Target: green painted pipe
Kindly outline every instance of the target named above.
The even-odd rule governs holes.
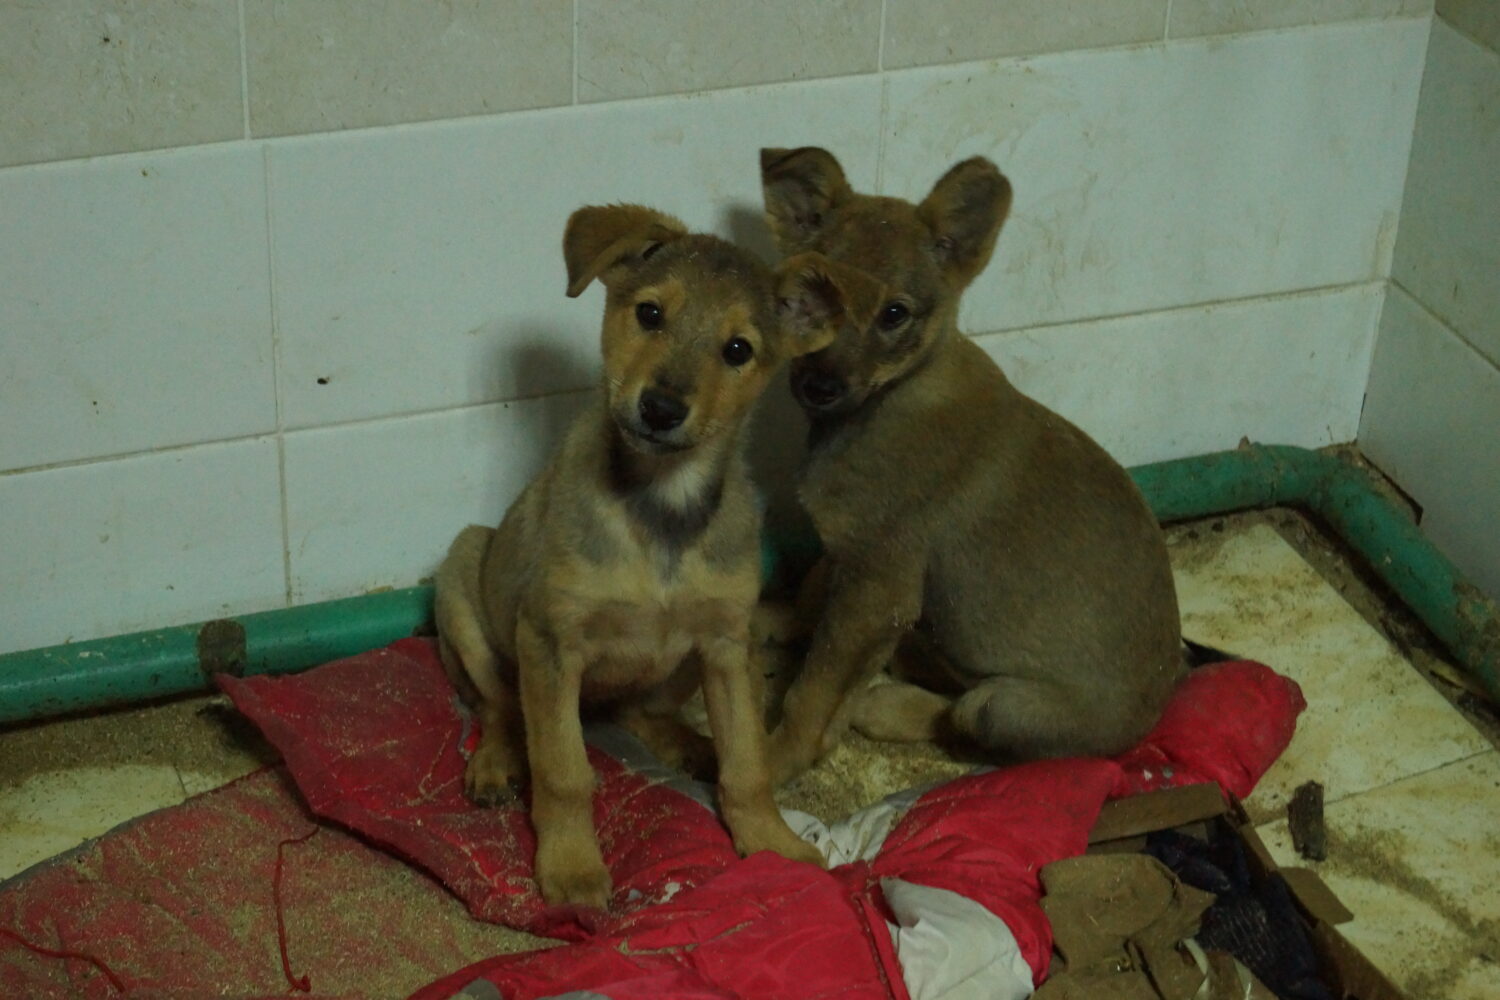
[[[413,633],[430,622],[431,587],[417,587],[227,619],[0,656],[0,724],[136,702],[210,688],[210,674],[222,671],[243,674],[293,672],[380,646]],[[1500,699],[1500,610],[1465,579],[1375,487],[1370,474],[1346,462],[1304,449],[1281,446],[1254,447],[1137,467],[1131,472],[1160,520],[1175,521],[1265,506],[1299,506],[1314,512],[1363,557],[1493,695]],[[768,580],[785,564],[807,565],[816,553],[815,539],[786,538],[767,548],[763,564]]]
[[[384,645],[411,633],[430,619],[432,587],[422,586],[134,634],[54,646],[0,656],[0,724],[128,704],[211,688],[210,675],[222,671],[238,675],[293,672]]]

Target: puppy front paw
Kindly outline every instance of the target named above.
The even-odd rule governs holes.
[[[821,868],[827,868],[827,862],[822,853],[814,846],[796,835],[778,815],[735,833],[734,840],[737,852],[743,857],[765,850],[772,851],[789,860],[814,864]]]
[[[550,848],[539,847],[536,860],[536,877],[544,898],[550,905],[571,905],[601,909],[607,909],[612,889],[612,880],[596,844],[566,844]]]

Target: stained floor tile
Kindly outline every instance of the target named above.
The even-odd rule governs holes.
[[[129,820],[229,782],[274,760],[275,754],[221,699],[204,697],[0,731],[0,880]]]
[[[1491,751],[1335,803],[1326,810],[1328,857],[1322,863],[1304,861],[1295,854],[1284,819],[1259,828],[1278,864],[1314,867],[1356,916],[1341,929],[1351,941],[1414,999],[1487,1000],[1500,995],[1500,846],[1497,805],[1500,801],[1500,753]]]
[[[1357,916],[1343,930],[1414,999],[1500,997],[1500,836],[1493,820],[1500,802],[1500,755],[1332,585],[1267,524],[1231,519],[1223,532],[1206,523],[1172,544],[1185,630],[1192,638],[1264,661],[1300,683],[1309,704],[1294,742],[1248,803],[1279,862],[1296,864],[1282,816],[1291,788],[1311,778],[1327,786],[1330,857],[1316,868]],[[202,698],[0,732],[0,879],[137,815],[226,783],[274,759],[274,753],[219,699]],[[833,816],[904,785],[947,777],[961,767],[930,748],[897,747],[852,740],[781,798]]]
[[[0,793],[0,879],[6,878],[54,855],[70,849],[126,821],[164,807],[180,803],[186,797],[175,769],[168,765],[127,765],[106,767],[88,767],[37,774]]]
[[[1417,673],[1398,651],[1268,525],[1257,524],[1244,531],[1202,535],[1197,542],[1173,548],[1184,633],[1195,640],[1261,661],[1300,683],[1308,704],[1292,743],[1245,804],[1257,821],[1280,815],[1294,788],[1308,779],[1322,782],[1329,803],[1489,750],[1490,743]]]

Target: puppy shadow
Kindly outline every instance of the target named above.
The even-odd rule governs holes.
[[[765,532],[773,540],[811,531],[811,522],[797,500],[797,476],[805,459],[808,422],[790,394],[787,372],[778,373],[757,404],[749,419],[747,451],[752,477],[765,505]]]
[[[501,405],[507,408],[523,404],[529,407],[525,448],[522,454],[507,453],[503,458],[507,463],[520,464],[535,472],[561,443],[575,417],[587,404],[600,376],[597,363],[591,364],[554,329],[522,328],[496,337],[496,352],[491,367],[491,391],[497,396],[510,401]]]
[[[721,220],[721,228],[732,242],[756,256],[769,265],[774,266],[782,257],[776,247],[762,207],[735,202],[725,207]]]

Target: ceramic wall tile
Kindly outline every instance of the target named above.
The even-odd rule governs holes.
[[[1423,507],[1422,531],[1481,587],[1500,600],[1500,535],[1496,531],[1496,511],[1500,511],[1500,469],[1495,446],[1500,420],[1500,371],[1413,300],[1397,285],[1390,290],[1382,318],[1358,437],[1366,454]]]
[[[0,505],[7,527],[0,537],[0,653],[285,606],[285,583],[276,446],[270,438],[201,446],[48,470],[0,475]]]
[[[1457,33],[1440,19],[1434,22],[1423,83],[1392,275],[1424,305],[1462,335],[1494,363],[1500,365],[1500,110],[1500,56]]]
[[[237,0],[182,0],[172,3],[134,3],[127,0],[48,0],[42,3],[0,3],[0,166],[212,142],[244,136]]]
[[[408,587],[433,574],[456,533],[470,522],[496,526],[509,504],[547,461],[586,399],[586,392],[287,434],[286,447],[287,506],[293,599],[296,604],[360,594],[384,586]]]
[[[887,69],[1163,40],[1169,0],[1011,0],[1000,5],[989,0],[887,0],[883,64]]]
[[[1377,284],[1336,290],[1039,328],[978,338],[1018,387],[1075,422],[1127,466],[1234,448],[1240,440],[1317,447],[1354,439],[1383,290]]]
[[[555,0],[452,0],[439,4],[418,0],[393,0],[374,8],[358,0],[322,0],[312,3],[277,0],[244,0],[250,128],[258,136],[314,132],[464,116],[572,103],[573,5]]]
[[[703,90],[876,71],[879,51],[882,0],[833,0],[812,4],[799,0],[705,3],[694,0],[578,0],[578,99],[586,102]]]
[[[1434,0],[1274,0],[1173,0],[1168,33],[1173,38],[1293,27],[1355,19],[1368,19],[1431,14]]]
[[[532,113],[441,125],[355,133],[280,143],[271,151],[275,258],[285,418],[291,428],[590,387],[596,381],[602,295],[597,285],[576,302],[567,298],[561,238],[569,213],[586,203],[641,202],[678,215],[692,226],[768,247],[760,206],[758,148],[826,141],[846,154],[853,177],[866,186],[874,181],[880,94],[874,78],[845,79]]]
[[[4,339],[4,369],[0,376],[0,470],[83,459],[274,430],[275,411],[263,162],[259,149],[233,145],[0,170],[0,338]]]
[[[1065,54],[917,71],[891,76],[883,169],[884,193],[920,200],[951,163],[976,153],[992,158],[1013,181],[1016,200],[994,259],[968,295],[962,319],[971,334],[1377,279],[1388,276],[1420,80],[1428,23],[1405,19],[1102,52]]]

